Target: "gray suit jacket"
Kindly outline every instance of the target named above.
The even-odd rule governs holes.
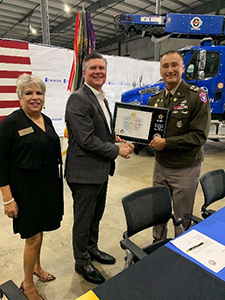
[[[115,165],[114,161],[119,152],[119,146],[114,145],[115,139],[115,134],[109,130],[106,119],[97,99],[89,87],[84,84],[82,88],[70,95],[66,107],[66,113],[65,118],[67,126],[69,138],[66,161],[65,172],[66,181],[70,182],[86,184],[100,184],[106,181],[109,174],[113,176]]]

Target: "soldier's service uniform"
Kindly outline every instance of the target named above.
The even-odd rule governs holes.
[[[203,146],[207,139],[210,125],[210,106],[208,98],[205,92],[197,87],[187,84],[182,80],[167,104],[165,98],[166,88],[149,99],[148,105],[156,107],[165,107],[169,109],[169,116],[165,135],[166,143],[166,147],[160,151],[155,150],[155,166],[153,174],[153,185],[168,185],[172,194],[173,206],[176,216],[182,218],[184,213],[192,213],[193,209],[194,200],[201,168],[201,164],[203,160]],[[155,239],[165,238],[167,233],[166,224],[163,224],[156,227],[153,234]],[[183,225],[186,230],[190,225],[190,221],[183,219]],[[175,236],[181,233],[178,228],[176,229]]]

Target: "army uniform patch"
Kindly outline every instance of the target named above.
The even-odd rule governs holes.
[[[201,92],[199,95],[200,100],[204,103],[207,103],[207,97],[205,92]]]

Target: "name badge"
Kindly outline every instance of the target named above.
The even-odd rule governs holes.
[[[19,135],[22,136],[30,134],[34,132],[34,131],[32,127],[29,127],[24,129],[18,130]]]

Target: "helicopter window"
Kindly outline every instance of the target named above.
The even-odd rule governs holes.
[[[211,52],[207,51],[206,54],[206,63],[204,71],[205,74],[205,78],[210,78],[214,76],[218,73],[220,62],[220,54],[217,52]],[[188,80],[197,80],[198,78],[198,58],[197,53],[194,53],[190,60],[185,72],[185,79]]]

